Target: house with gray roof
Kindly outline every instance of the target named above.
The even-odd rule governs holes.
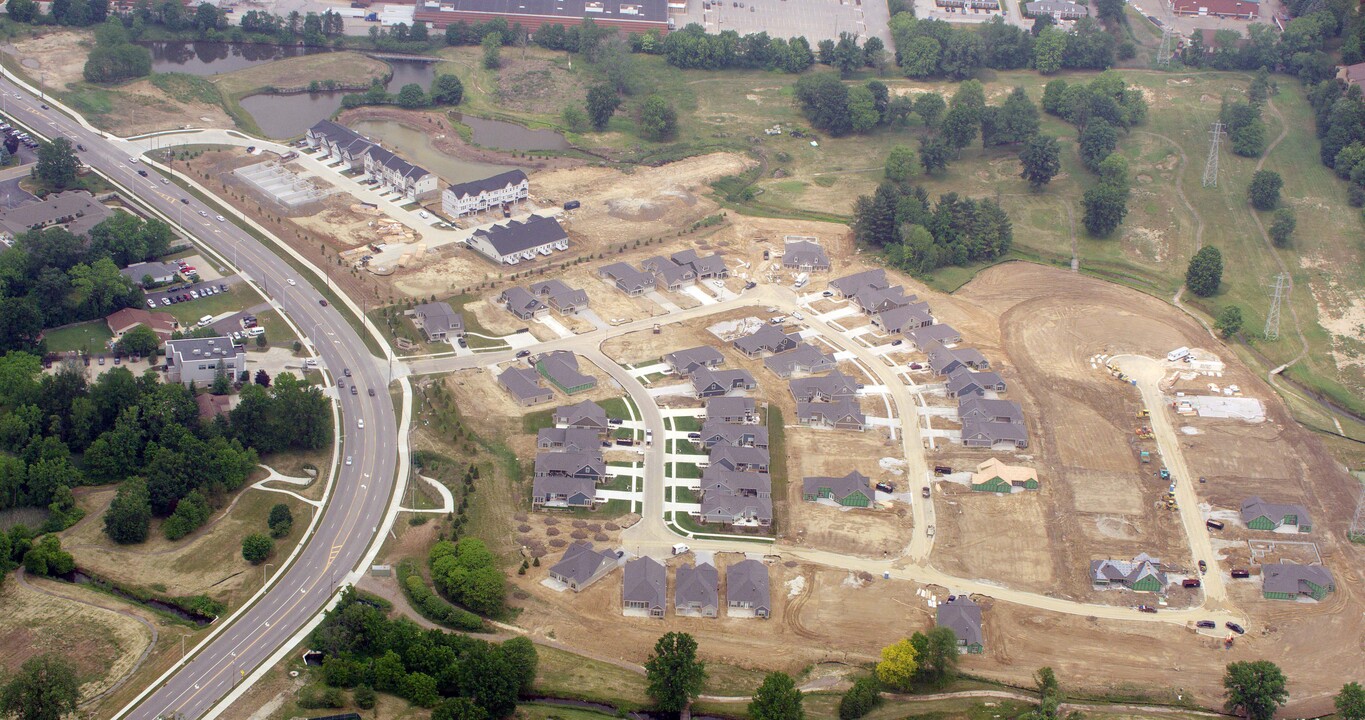
[[[696,273],[690,265],[680,265],[667,258],[656,256],[641,262],[641,269],[654,273],[658,290],[672,291],[676,292],[687,286],[693,285],[697,277]]]
[[[498,300],[508,311],[521,320],[529,320],[547,313],[550,309],[528,290],[519,286],[514,286],[505,290],[499,295]]]
[[[691,381],[695,395],[699,398],[707,398],[723,396],[737,390],[754,390],[757,386],[757,382],[749,371],[743,369],[715,370],[705,367],[700,367],[691,374]]]
[[[815,476],[803,478],[803,500],[812,502],[821,499],[828,499],[847,507],[872,507],[875,503],[875,494],[869,478],[855,470],[842,477],[831,477]]]
[[[1252,496],[1243,501],[1241,509],[1241,518],[1249,529],[1258,530],[1274,530],[1284,527],[1293,527],[1300,533],[1308,533],[1312,531],[1312,523],[1308,511],[1302,505],[1294,504],[1268,503],[1257,496]]]
[[[955,595],[949,600],[938,604],[936,612],[936,625],[950,628],[956,636],[960,653],[980,654],[984,651],[982,625],[982,610],[968,595]]]
[[[723,526],[766,527],[770,526],[772,521],[772,500],[768,497],[752,497],[735,495],[720,491],[708,493],[702,498],[699,519],[703,524],[718,524]]]
[[[600,452],[603,442],[599,433],[593,429],[578,427],[555,427],[540,429],[537,434],[537,450],[557,450],[582,453],[595,452]]]
[[[512,366],[508,368],[498,375],[497,380],[498,384],[516,399],[519,405],[526,407],[552,400],[554,396],[553,391],[540,385],[540,375],[534,370]]]
[[[1035,2],[1024,3],[1024,12],[1027,17],[1034,18],[1044,15],[1050,16],[1057,20],[1075,20],[1089,16],[1089,7],[1064,0],[1039,0]]]
[[[709,450],[709,467],[715,467],[738,471],[763,472],[769,472],[770,453],[765,449],[751,447],[728,445],[716,445]]]
[[[875,316],[887,311],[912,304],[917,298],[912,294],[907,295],[902,285],[885,288],[868,287],[858,290],[853,297],[854,301],[864,313],[870,316]]]
[[[733,346],[749,358],[757,358],[765,354],[775,354],[794,349],[798,345],[800,338],[799,333],[787,334],[774,325],[766,324],[753,333],[734,340]]]
[[[218,336],[205,338],[186,338],[166,341],[165,346],[165,357],[168,382],[179,382],[187,386],[194,383],[202,387],[213,383],[220,372],[231,380],[236,378],[245,370],[246,351],[226,337]]]
[[[887,308],[872,315],[872,324],[878,327],[885,333],[904,333],[908,331],[927,327],[933,325],[934,321],[927,302],[915,302],[909,304]]]
[[[675,573],[675,614],[692,617],[717,617],[718,607],[719,574],[715,567],[707,562],[695,565],[687,564],[679,566]]]
[[[832,370],[838,365],[833,354],[826,353],[811,344],[801,343],[791,350],[767,357],[764,361],[765,368],[784,379],[799,375],[807,375]]]
[[[708,399],[706,406],[706,420],[715,421],[740,424],[750,424],[758,422],[755,399],[746,397],[715,397]]]
[[[582,508],[591,509],[596,501],[597,482],[591,478],[576,477],[563,475],[548,475],[533,477],[532,508]]]
[[[961,342],[962,338],[961,333],[950,325],[939,323],[905,331],[904,334],[915,349],[925,353],[930,347]]]
[[[829,287],[836,292],[839,297],[851,298],[865,288],[882,289],[889,287],[889,283],[886,278],[885,269],[876,268],[839,278],[829,281]]]
[[[703,446],[709,449],[718,445],[729,445],[753,447],[767,449],[769,444],[769,435],[768,430],[765,426],[750,424],[733,424],[718,420],[706,420],[700,432],[700,441]]]
[[[968,419],[963,421],[963,428],[961,434],[964,447],[992,448],[999,444],[1009,444],[1018,449],[1028,447],[1028,434],[1026,426],[1018,423],[989,420]]]
[[[771,498],[771,476],[765,472],[753,472],[737,471],[711,465],[703,471],[700,487],[702,498],[708,493],[717,492],[746,497]]]
[[[514,169],[485,178],[451,185],[442,192],[442,207],[446,214],[452,216],[459,216],[514,202],[529,197],[529,181],[524,171],[520,169]]]
[[[500,264],[516,265],[522,261],[534,260],[538,255],[547,256],[556,251],[568,250],[569,240],[567,234],[554,217],[531,215],[524,221],[511,220],[505,223],[475,230],[467,241],[468,246]]]
[[[813,427],[862,431],[866,429],[867,423],[866,415],[862,412],[858,402],[850,397],[832,402],[797,402],[797,417],[799,423]]]
[[[609,419],[605,410],[595,402],[587,400],[571,405],[558,407],[555,412],[553,418],[556,425],[577,428],[586,428],[600,433],[604,433],[610,430]]]
[[[554,279],[531,284],[529,288],[530,293],[561,315],[573,315],[589,307],[589,299],[585,290],[571,288],[561,280]]]
[[[667,573],[666,566],[651,557],[641,557],[626,562],[623,569],[622,602],[623,614],[627,616],[664,618],[666,610]]]
[[[92,228],[112,216],[114,211],[94,198],[89,192],[82,190],[69,190],[50,194],[41,199],[33,199],[11,208],[0,208],[0,236],[12,239],[28,231],[53,226],[62,226],[74,235],[81,237],[86,236]]]
[[[1110,559],[1091,561],[1090,572],[1092,583],[1098,587],[1125,587],[1133,591],[1160,592],[1167,584],[1167,577],[1161,569],[1160,561],[1142,552],[1131,561],[1114,560]]]
[[[429,341],[446,341],[461,337],[466,333],[462,316],[458,313],[446,302],[424,303],[413,308],[412,312],[418,326]]]
[[[823,248],[815,242],[801,240],[788,242],[784,245],[784,253],[781,264],[784,268],[802,271],[827,271],[831,269],[831,262]]]
[[[556,350],[531,358],[536,370],[556,387],[566,394],[570,395],[596,388],[597,378],[580,372],[577,356],[570,351]]]
[[[768,567],[758,560],[746,559],[728,566],[726,576],[726,588],[727,616],[769,618],[771,611],[771,604]]]
[[[826,376],[794,379],[789,381],[789,390],[797,402],[809,402],[820,401],[827,402],[855,398],[859,384],[850,376],[836,370]]]
[[[1334,577],[1328,568],[1320,565],[1278,564],[1262,565],[1263,596],[1267,599],[1295,600],[1301,597],[1306,597],[1321,601],[1330,593],[1335,591]]]
[[[969,420],[1024,425],[1024,418],[1021,406],[1017,403],[1012,401],[974,397],[959,398],[958,408],[959,418],[964,423]]]
[[[653,274],[635,268],[624,262],[615,262],[598,269],[599,277],[611,282],[616,288],[628,296],[633,297],[639,296],[655,287],[655,278]]]
[[[549,571],[550,577],[566,585],[577,593],[582,591],[617,567],[618,559],[615,553],[607,549],[595,550],[591,542],[582,541],[571,544],[566,550],[560,561],[551,567]]]
[[[961,398],[973,396],[984,396],[986,391],[1002,392],[1006,391],[1006,385],[998,373],[989,371],[981,372],[974,372],[965,367],[959,367],[948,375],[944,385],[949,398]]]
[[[670,255],[670,260],[677,265],[690,267],[698,280],[716,278],[728,278],[728,271],[722,253],[716,253],[703,257],[694,249],[690,248]]]
[[[176,279],[179,272],[179,267],[172,263],[154,261],[133,264],[119,270],[120,274],[127,278],[140,287],[147,287],[171,282]],[[151,283],[144,283],[144,278],[150,278]]]
[[[724,357],[719,350],[709,346],[700,346],[664,354],[662,359],[672,372],[682,377],[687,377],[700,368],[716,368],[724,363]]]
[[[595,482],[603,482],[606,478],[606,467],[598,447],[592,450],[580,452],[561,451],[557,452],[539,452],[535,460],[535,477],[550,477],[559,476],[591,479]]]
[[[955,348],[949,349],[938,343],[930,343],[925,352],[928,357],[930,369],[937,375],[948,375],[960,368],[979,370],[989,369],[989,361],[977,350],[973,348]]]

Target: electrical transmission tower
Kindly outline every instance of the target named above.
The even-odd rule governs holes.
[[[1365,542],[1365,487],[1362,487],[1362,491],[1360,495],[1352,523],[1348,532],[1348,539],[1354,542]]]
[[[1210,132],[1211,138],[1210,148],[1201,184],[1205,187],[1217,187],[1218,160],[1220,140],[1223,133],[1223,124],[1215,121]]]
[[[1157,62],[1158,66],[1166,66],[1170,63],[1173,52],[1173,32],[1168,21],[1164,26],[1160,48],[1158,53]]]
[[[1266,320],[1264,331],[1265,338],[1269,340],[1279,340],[1279,335],[1282,299],[1287,295],[1289,278],[1286,272],[1276,276],[1272,292],[1271,305]]]

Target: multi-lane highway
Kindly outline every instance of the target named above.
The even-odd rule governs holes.
[[[189,719],[203,716],[239,682],[319,612],[348,572],[363,558],[383,519],[394,487],[398,445],[397,419],[387,388],[387,376],[355,330],[335,308],[321,305],[322,296],[310,285],[316,278],[300,277],[288,264],[229,220],[218,221],[219,209],[205,206],[174,184],[162,184],[155,172],[145,179],[136,172],[144,166],[131,160],[139,151],[119,139],[108,139],[51,108],[5,77],[0,83],[8,113],[16,121],[49,138],[64,136],[85,148],[80,158],[173,220],[179,218],[197,240],[236,265],[244,275],[262,285],[313,344],[321,361],[334,375],[349,367],[361,392],[339,395],[344,453],[355,458],[353,466],[342,465],[328,504],[305,548],[271,590],[160,685],[151,689],[119,715],[140,720],[179,715]]]

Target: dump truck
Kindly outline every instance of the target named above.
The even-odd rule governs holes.
[[[1160,470],[1159,475],[1162,480],[1170,480],[1171,476],[1169,470],[1163,466]]]
[[[1141,463],[1146,464],[1150,463],[1151,459],[1149,451],[1140,451],[1140,459]]]

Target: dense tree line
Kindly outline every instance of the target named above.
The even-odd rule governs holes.
[[[1033,33],[1006,23],[999,16],[977,28],[963,27],[935,19],[919,19],[906,11],[893,16],[890,23],[898,67],[910,78],[940,77],[958,80],[969,78],[982,68],[1006,70],[1034,67],[1046,75],[1062,69],[1107,69],[1115,63],[1117,41],[1095,20],[1088,18],[1077,21],[1074,32],[1065,32],[1044,23]]]
[[[95,35],[96,44],[90,53],[84,66],[83,75],[87,81],[97,83],[114,83],[151,74],[152,63],[151,53],[148,49],[131,43],[126,30],[117,18],[98,26]]]
[[[506,589],[504,576],[497,566],[496,559],[481,540],[473,538],[462,538],[458,542],[442,541],[435,544],[429,552],[428,557],[433,582],[440,593],[453,602],[474,612],[487,616],[497,616],[503,611]]]
[[[1309,91],[1309,99],[1315,111],[1317,133],[1320,140],[1320,160],[1334,170],[1338,176],[1349,182],[1348,199],[1354,207],[1365,205],[1365,99],[1359,86],[1348,85],[1341,80],[1331,79],[1320,83]]]
[[[278,15],[262,10],[249,10],[243,14],[239,25],[243,32],[269,35],[289,43],[300,41],[307,46],[324,46],[341,37],[344,32],[344,20],[341,15],[330,10],[325,11],[321,14],[311,12],[301,15],[295,10],[286,15]]]
[[[168,250],[173,236],[168,226],[158,220],[143,220],[125,213],[117,213],[90,230],[88,242],[60,227],[31,230],[16,236],[13,247],[0,255],[0,350],[23,350],[41,352],[40,334],[43,329],[103,317],[119,309],[142,305],[143,296],[136,286],[119,272],[120,267],[158,257]]]
[[[855,202],[853,228],[857,242],[884,249],[889,263],[896,267],[914,273],[926,273],[939,267],[994,260],[1007,252],[1012,245],[1012,224],[1006,214],[994,200],[961,198],[955,193],[943,194],[931,208],[927,192],[917,185],[906,188],[884,181],[871,196],[862,196]]]
[[[357,697],[369,690],[394,694],[421,708],[436,708],[432,718],[484,720],[511,715],[519,695],[528,690],[535,677],[538,660],[534,646],[527,638],[514,638],[498,644],[438,630],[423,630],[407,619],[388,620],[382,610],[358,598],[349,587],[313,634],[311,646],[326,655],[322,672],[325,683],[332,688],[355,688]]]

